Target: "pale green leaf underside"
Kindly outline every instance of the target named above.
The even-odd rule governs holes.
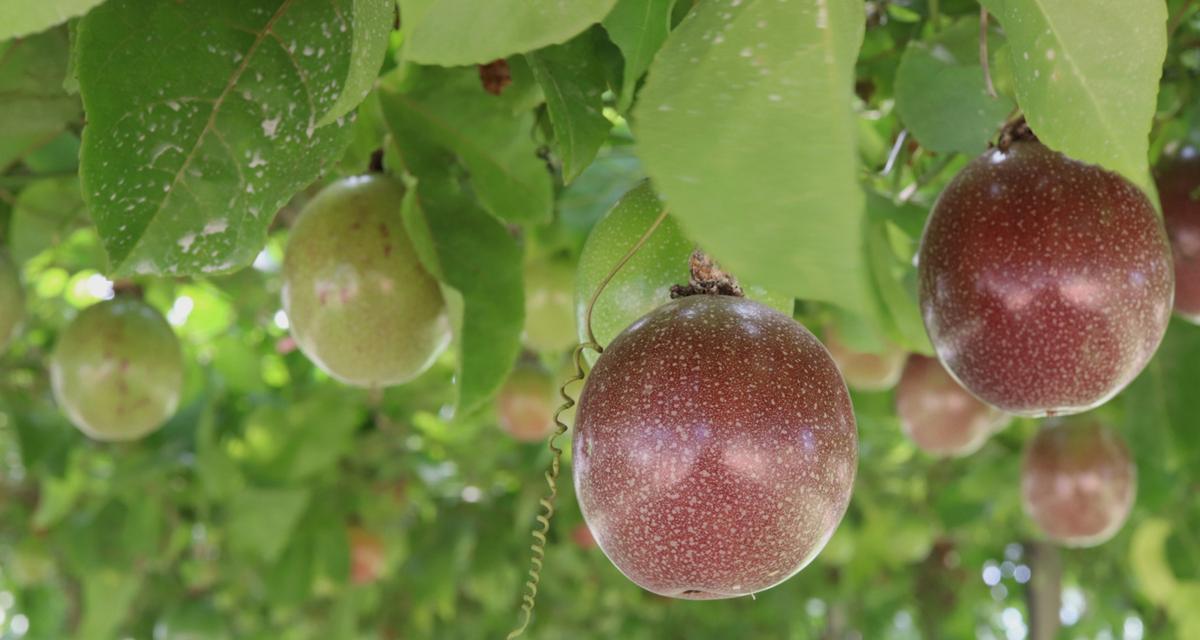
[[[992,97],[987,94],[978,49],[979,19],[972,17],[961,21],[928,42],[916,40],[910,42],[902,56],[895,80],[896,108],[906,126],[922,146],[932,151],[977,154],[985,150],[988,142],[997,132],[1014,106],[1010,98],[1004,96]],[[1003,37],[992,33],[989,44],[996,51],[1003,43]]]
[[[831,0],[826,3],[749,0],[738,5],[703,3],[672,33],[652,65],[635,113],[639,155],[670,209],[688,233],[735,274],[774,291],[829,302],[866,313],[872,308],[861,247],[864,197],[857,183],[854,126],[850,108],[853,65],[863,33],[863,4],[856,0]]]
[[[1152,192],[1147,162],[1148,136],[1155,110],[1158,86],[1167,45],[1165,3],[1160,0],[1096,0],[1089,2],[1058,0],[987,0],[984,4],[999,18],[1007,34],[1019,103],[1032,129],[1045,144],[1071,157],[1117,171]]]
[[[419,138],[452,152],[469,171],[472,187],[481,204],[492,214],[509,221],[522,223],[547,221],[550,217],[553,203],[552,180],[544,162],[537,154],[537,144],[531,135],[533,116],[529,111],[515,116],[509,104],[483,91],[476,69],[471,68],[449,69],[425,68],[414,86],[401,93],[386,86],[380,93],[381,104],[394,134],[408,139],[400,141],[402,147]]]
[[[339,155],[349,129],[342,120],[321,128],[317,121],[335,105],[347,78],[354,36],[350,0],[279,0],[143,3],[126,0],[111,0],[81,20],[78,32],[80,90],[88,116],[80,155],[83,192],[116,274],[191,275],[232,271],[249,263],[264,244],[267,228],[277,209]]]
[[[404,199],[403,208],[404,222],[424,265],[442,282],[461,296],[461,306],[455,314],[456,343],[458,351],[458,412],[469,413],[478,408],[494,395],[506,378],[519,353],[524,314],[521,250],[502,224],[460,196],[449,194],[445,188],[433,188],[432,183],[413,183]]]
[[[405,56],[417,63],[451,66],[485,63],[517,53],[523,53],[550,45],[564,42],[604,18],[616,0],[401,0],[402,19],[406,35]]]
[[[0,20],[0,41],[36,33],[62,23],[71,18],[82,15],[105,0],[3,0],[3,20]]]
[[[658,50],[666,39],[670,30],[671,13],[676,0],[619,0],[602,23],[613,42],[621,51],[624,58],[623,79],[619,104],[622,110],[627,109],[632,103],[638,79],[645,73]]]
[[[590,164],[607,137],[612,124],[602,113],[603,102],[602,95],[607,87],[603,70],[597,62],[591,31],[565,44],[548,47],[526,55],[531,69],[545,96],[554,135],[555,147],[562,162],[563,182],[569,183]]]

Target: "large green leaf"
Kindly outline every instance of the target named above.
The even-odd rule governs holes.
[[[552,180],[544,162],[538,156],[533,134],[533,115],[527,111],[515,116],[508,102],[484,92],[475,69],[443,69],[428,68],[415,70],[404,84],[386,83],[379,95],[389,127],[411,170],[415,165],[425,163],[440,170],[448,164],[447,154],[453,154],[468,169],[473,190],[485,208],[498,217],[514,222],[541,222],[549,219],[552,211]]]
[[[143,3],[132,0],[113,0],[91,12],[79,25],[77,42],[80,90],[88,116],[81,153],[83,192],[117,275],[140,273],[183,275],[232,271],[250,262],[264,244],[266,230],[277,209],[337,157],[350,129],[341,122],[319,128],[319,120],[334,108],[351,73],[356,36],[351,0],[280,0]]]
[[[857,0],[834,0],[824,3],[748,0],[736,5],[702,3],[675,29],[653,63],[635,113],[639,155],[673,213],[691,237],[740,277],[797,297],[829,301],[853,310],[868,311],[871,306],[861,249],[864,199],[856,180],[855,126],[850,109],[854,61],[863,31],[863,4]]]
[[[670,30],[671,12],[677,0],[619,0],[602,23],[612,40],[620,49],[624,57],[623,79],[619,103],[621,110],[628,109],[632,103],[638,81],[649,67],[653,58],[666,39]]]
[[[1165,3],[1160,0],[1099,0],[1083,3],[1060,0],[986,0],[982,3],[1000,19],[1008,38],[1018,101],[1032,129],[1045,144],[1071,157],[1119,172],[1153,193],[1147,165],[1148,136],[1155,111],[1158,84],[1167,47]]]
[[[105,0],[5,0],[4,9],[4,20],[0,22],[0,41],[39,32],[77,16],[82,15]]]
[[[602,113],[603,103],[601,96],[607,87],[604,70],[600,63],[598,49],[605,44],[602,33],[592,30],[564,44],[548,47],[526,55],[530,66],[545,95],[550,118],[554,131],[555,147],[562,162],[563,182],[570,183],[589,165],[606,139],[612,124]]]
[[[1006,96],[992,97],[987,94],[978,49],[979,19],[973,17],[962,20],[930,41],[912,40],[905,49],[895,78],[896,108],[904,123],[923,147],[933,151],[978,154],[985,150],[989,139],[997,132],[1013,108],[1013,101]],[[1003,41],[999,34],[992,34],[990,43],[994,51]]]
[[[485,63],[517,53],[523,53],[549,45],[564,42],[605,17],[616,0],[573,0],[569,2],[532,2],[528,0],[401,0],[401,13],[406,36],[405,56],[414,62],[450,66]]]
[[[228,529],[231,544],[237,549],[269,562],[274,562],[288,544],[294,528],[308,505],[311,492],[306,488],[270,489],[249,488],[237,493],[230,501]]]
[[[318,127],[332,123],[344,116],[362,102],[373,87],[387,51],[396,5],[395,0],[353,0],[350,4],[353,12],[352,29],[354,35],[346,76],[337,99],[317,123]]]
[[[79,191],[78,179],[70,178],[50,178],[35,182],[21,191],[15,203],[10,224],[12,255],[20,264],[27,261],[45,249],[58,245],[74,228],[76,221],[80,220],[85,210]]]
[[[469,413],[491,398],[506,378],[519,352],[524,313],[521,251],[505,227],[448,186],[431,181],[410,185],[403,204],[404,221],[424,266],[440,280],[459,294],[462,300],[454,303],[456,339],[458,350],[458,409],[460,413]]]
[[[21,139],[53,134],[62,129],[67,122],[78,119],[80,115],[79,100],[65,92],[61,85],[66,73],[68,54],[68,38],[65,29],[58,29],[25,39],[0,42],[0,140]]]

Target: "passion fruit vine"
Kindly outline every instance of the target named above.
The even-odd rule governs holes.
[[[830,538],[846,510],[856,472],[857,450],[855,419],[846,386],[830,356],[813,335],[787,315],[745,298],[721,295],[693,295],[667,303],[643,317],[617,336],[596,362],[581,395],[573,444],[575,489],[586,521],[603,552],[628,578],[649,591],[666,596],[691,599],[727,598],[752,594],[782,582],[809,563]]]
[[[180,344],[170,326],[158,311],[138,299],[120,297],[98,303],[82,311],[59,336],[49,363],[52,386],[56,400],[75,426],[93,439],[105,441],[125,441],[138,439],[156,430],[175,413],[181,396],[183,377],[183,358]]]
[[[328,374],[346,383],[368,388],[405,383],[426,370],[451,340],[444,299],[436,280],[423,268],[401,220],[400,206],[405,190],[396,180],[379,174],[347,178],[329,186],[308,203],[292,228],[283,269],[283,303],[293,335],[302,352]]]
[[[973,159],[943,191],[927,223],[919,254],[920,303],[929,337],[946,369],[974,395],[1005,412],[1034,416],[1075,413],[1098,406],[1120,391],[1143,369],[1161,341],[1171,314],[1173,282],[1170,250],[1164,230],[1149,200],[1135,185],[1118,175],[1068,158],[1027,137],[1019,138]]]

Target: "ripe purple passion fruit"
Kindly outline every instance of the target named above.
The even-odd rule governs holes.
[[[943,364],[968,391],[991,405],[1011,413],[1033,416],[1076,413],[1098,406],[1120,391],[1143,369],[1162,339],[1171,313],[1173,284],[1170,250],[1163,227],[1148,199],[1129,181],[1103,169],[1069,159],[1033,140],[1015,141],[1005,150],[993,148],[968,164],[942,193],[927,223],[919,255],[920,302],[928,334]]]
[[[174,414],[180,398],[183,380],[183,359],[179,341],[162,315],[139,300],[119,298],[96,304],[82,311],[59,336],[49,363],[53,391],[57,402],[73,423],[91,438],[104,441],[126,441],[140,438],[157,429]]]
[[[832,359],[813,335],[789,317],[760,303],[736,297],[695,295],[660,306],[622,332],[600,356],[582,391],[573,444],[575,487],[584,516],[601,549],[626,576],[650,592],[678,598],[707,599],[743,596],[775,586],[807,565],[828,541],[846,510],[856,472],[857,450],[855,419],[846,386]]]
[[[1076,547],[1094,546],[1111,539],[1129,516],[1136,494],[1136,469],[1126,444],[1114,431],[1095,422],[1084,421],[1044,426],[1027,446],[1022,467],[1022,500],[1025,511],[1048,538],[1065,545]]]
[[[1161,200],[1166,228],[1172,245],[1175,270],[1175,311],[1193,323],[1200,323],[1200,149],[1187,147],[1175,157],[1165,161],[1159,172],[1157,183]]]
[[[976,399],[953,380],[936,359],[913,354],[905,366],[895,393],[896,409],[903,430],[919,449],[933,456],[959,457],[974,453],[984,444],[989,436],[1009,421],[1006,414]]]
[[[16,333],[24,314],[24,297],[18,270],[6,253],[0,251],[0,353],[3,351]]]
[[[421,265],[399,215],[403,189],[397,181],[379,174],[345,179],[327,187],[305,207],[291,232],[283,270],[283,302],[297,343],[306,356],[333,377],[349,384],[367,387],[401,384],[424,372],[449,342],[450,332],[443,296],[435,279]]]

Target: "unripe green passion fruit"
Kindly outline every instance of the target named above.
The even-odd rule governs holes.
[[[541,353],[558,353],[572,348],[576,343],[576,333],[574,327],[573,293],[575,277],[574,271],[569,263],[551,259],[534,261],[527,264],[524,270],[525,294],[525,309],[524,342],[530,348]]]
[[[695,246],[683,233],[678,225],[669,215],[632,258],[614,275],[597,300],[591,318],[591,327],[600,346],[607,346],[619,333],[638,319],[669,300],[671,286],[689,282],[689,260]],[[580,342],[587,342],[586,315],[590,299],[599,285],[617,263],[637,242],[661,212],[664,207],[647,181],[626,194],[593,228],[582,251],[576,276],[575,297],[576,325]],[[791,297],[771,292],[749,283],[742,283],[746,296],[791,316],[794,302]],[[590,365],[596,361],[596,355],[588,350],[585,354]]]
[[[422,266],[401,220],[400,207],[405,190],[396,180],[382,175],[369,175],[344,179],[330,185],[307,204],[292,229],[284,261],[282,298],[294,338],[303,353],[329,375],[346,383],[367,388],[405,383],[426,370],[451,340],[444,299],[437,282]]]
[[[126,441],[140,438],[158,429],[177,409],[183,384],[183,361],[180,343],[169,325],[158,311],[136,299],[118,298],[98,303],[82,311],[59,336],[50,360],[50,375],[56,400],[75,426],[93,439],[105,441]]]
[[[0,352],[5,349],[16,333],[24,314],[24,297],[18,270],[6,253],[0,251]]]

